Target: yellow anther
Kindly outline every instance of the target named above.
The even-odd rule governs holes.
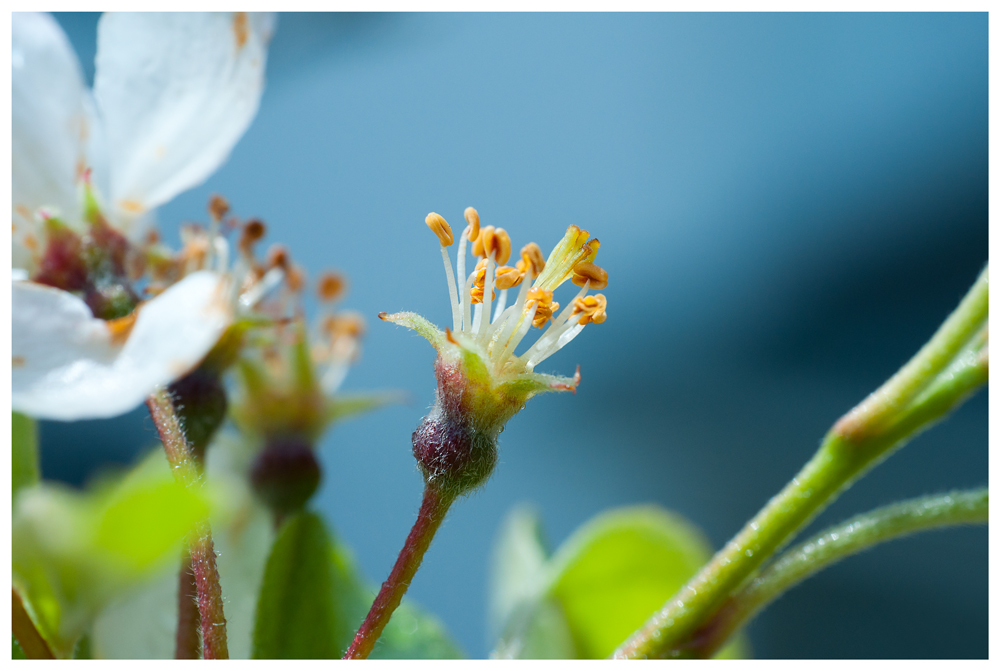
[[[225,198],[217,194],[213,194],[210,199],[208,207],[209,212],[212,219],[218,222],[222,220],[229,211],[230,207]]]
[[[572,282],[578,286],[585,286],[589,280],[589,289],[599,290],[605,288],[608,283],[608,275],[606,271],[595,264],[584,261],[577,264],[573,269]]]
[[[534,317],[532,321],[533,325],[539,328],[543,327],[551,318],[553,313],[559,308],[559,304],[552,301],[553,291],[542,289],[537,287],[529,290],[526,299],[526,311],[530,311],[533,306],[537,305]]]
[[[495,228],[492,226],[486,226],[481,229],[479,235],[473,244],[473,248],[472,253],[477,256],[487,257],[494,252],[494,260],[499,265],[505,264],[509,260],[511,252],[511,245],[509,236],[503,228]]]
[[[486,262],[484,258],[477,265],[474,283],[470,290],[471,300],[471,304],[478,304],[483,302],[483,297],[485,292]],[[491,294],[491,300],[495,299],[495,290]]]
[[[474,242],[479,235],[480,227],[480,221],[478,213],[476,209],[472,207],[467,207],[464,212],[464,216],[469,226],[467,230],[467,236],[469,241]]]
[[[524,274],[521,270],[508,266],[501,266],[495,270],[495,285],[497,289],[504,290],[519,285],[524,278]]]
[[[541,273],[545,266],[545,259],[538,245],[534,242],[530,242],[522,248],[521,253],[522,260],[516,264],[519,270],[526,273],[530,267],[532,277],[536,277]]]
[[[321,301],[331,302],[337,300],[344,294],[346,286],[346,281],[342,275],[331,271],[328,271],[321,274],[317,282],[317,293]]]
[[[430,212],[425,219],[425,223],[433,231],[438,238],[442,247],[447,247],[453,244],[454,239],[451,227],[443,217],[436,213]]]
[[[572,315],[582,314],[578,322],[581,325],[585,325],[591,322],[598,324],[603,323],[606,319],[606,297],[602,294],[598,294],[574,299]]]

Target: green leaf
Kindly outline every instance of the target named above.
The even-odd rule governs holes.
[[[259,659],[340,658],[351,642],[358,627],[367,613],[376,592],[360,576],[350,553],[326,528],[321,518],[314,513],[302,512],[288,520],[275,540],[262,582],[253,637],[253,657]],[[461,656],[458,650],[450,641],[437,620],[422,613],[405,601],[394,614],[373,651],[372,658],[393,659],[452,658]]]
[[[24,488],[38,483],[40,475],[37,434],[37,428],[33,419],[17,412],[12,412],[12,495],[15,500],[19,492]]]
[[[494,570],[496,590],[490,600],[497,615],[509,611],[495,654],[520,658],[550,656],[560,636],[559,617],[572,637],[572,646],[564,646],[563,652],[582,658],[605,658],[656,611],[711,557],[711,548],[699,531],[683,518],[653,505],[616,509],[599,515],[577,530],[541,568],[530,569],[537,564],[537,542],[530,563],[509,559],[525,555],[524,547],[531,547],[531,537],[539,537],[537,518],[526,518],[524,511],[515,511],[507,520],[496,556],[510,563]],[[727,648],[719,656],[739,654],[740,649]],[[521,577],[503,578],[507,573],[516,573]],[[505,605],[512,601],[518,605],[512,609]]]
[[[502,634],[493,656],[502,659],[573,659],[578,658],[573,636],[561,605],[553,598],[544,596],[534,600],[519,602],[507,620],[507,627]]]
[[[36,627],[58,657],[71,657],[78,638],[91,626],[98,610],[179,555],[182,541],[209,510],[205,495],[175,483],[162,452],[157,452],[124,478],[106,480],[83,493],[53,484],[42,484],[22,492],[12,523],[12,578]]]
[[[329,538],[322,520],[313,513],[301,512],[285,522],[275,542],[268,560],[261,588],[254,631],[252,656],[257,659],[324,659],[339,658],[354,634],[353,614],[358,611],[357,602],[358,590],[348,562],[339,556]]]
[[[393,614],[371,655],[370,659],[459,659],[464,656],[461,650],[453,643],[440,622],[434,617],[424,612],[405,599]],[[361,622],[369,607],[375,592],[373,588],[366,591],[369,596],[361,618],[357,620],[357,625]]]
[[[544,572],[544,568],[549,556],[544,540],[539,516],[533,507],[522,505],[512,510],[505,519],[495,542],[491,561],[488,623],[492,638],[498,634],[520,602],[534,599],[540,587],[538,583]]]

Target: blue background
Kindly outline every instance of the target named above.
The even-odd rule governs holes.
[[[518,248],[530,239],[548,250],[572,222],[601,237],[600,263],[610,272],[609,317],[540,367],[547,372],[584,372],[580,392],[536,398],[506,427],[497,472],[485,490],[454,506],[409,594],[440,616],[469,654],[484,657],[486,568],[494,531],[510,506],[525,499],[539,504],[553,546],[591,516],[608,507],[655,501],[689,516],[719,547],[805,463],[832,422],[908,360],[958,301],[987,260],[988,27],[986,14],[659,14],[294,15],[281,15],[269,56],[268,83],[258,117],[225,166],[206,183],[161,209],[159,220],[171,240],[181,220],[202,219],[208,194],[221,191],[242,216],[260,216],[309,271],[338,267],[351,277],[348,306],[371,317],[364,355],[344,389],[402,388],[414,401],[336,427],[322,442],[325,482],[315,501],[376,581],[386,576],[418,508],[421,482],[410,454],[409,435],[433,398],[432,349],[415,335],[374,319],[378,311],[414,310],[443,325],[450,314],[436,243],[422,222],[431,209],[458,223],[467,204],[477,206],[484,224],[504,226]],[[987,531],[977,528],[937,532],[889,544],[835,566],[785,596],[749,627],[756,657],[985,657],[987,653]],[[841,497],[813,528],[896,499],[987,483],[987,393],[980,393],[945,424],[920,437]],[[45,475],[79,483],[103,463],[129,461],[152,440],[151,423],[138,411],[116,421],[42,425]],[[92,78],[96,15],[59,16]]]

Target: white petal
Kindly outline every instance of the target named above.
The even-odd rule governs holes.
[[[134,325],[123,345],[114,343],[107,322],[94,318],[86,305],[72,294],[34,283],[20,282],[13,283],[12,408],[38,418],[62,420],[113,417],[137,407],[156,387],[168,384],[193,369],[216,343],[232,319],[232,307],[225,302],[226,280],[214,272],[202,271],[190,275],[141,307]]]
[[[224,13],[109,13],[99,20],[94,93],[106,128],[114,216],[123,222],[130,215],[150,210],[203,181],[223,163],[256,114],[263,87],[267,39],[274,20],[270,16]]]
[[[93,127],[89,94],[84,84],[80,65],[64,33],[52,17],[46,14],[14,13],[12,17],[12,153],[14,248],[14,265],[28,268],[32,262],[31,246],[42,243],[39,228],[33,216],[35,210],[42,206],[54,208],[70,223],[80,222],[76,180],[87,165],[86,146]]]

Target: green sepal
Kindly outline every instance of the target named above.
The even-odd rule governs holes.
[[[404,402],[408,396],[403,392],[387,391],[389,392],[357,393],[339,393],[329,399],[326,407],[325,422],[330,423],[359,415],[387,406]]]
[[[430,342],[430,344],[440,351],[447,342],[445,334],[433,324],[418,314],[411,312],[401,312],[392,314],[380,313],[379,316],[382,320],[397,324],[413,330]]]

